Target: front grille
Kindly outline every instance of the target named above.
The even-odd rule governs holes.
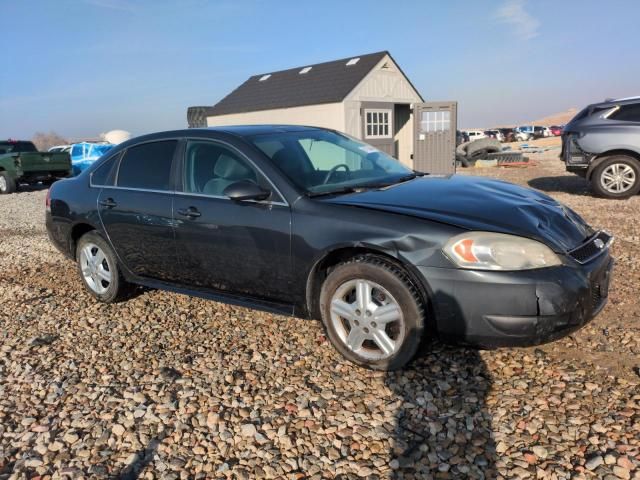
[[[580,263],[586,263],[598,256],[605,251],[606,251],[613,238],[609,233],[602,231],[592,237],[584,244],[569,252],[570,256]]]

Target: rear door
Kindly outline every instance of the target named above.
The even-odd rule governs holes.
[[[175,219],[176,246],[181,266],[181,282],[194,287],[199,287],[270,300],[286,302],[290,301],[291,260],[290,255],[291,231],[291,213],[289,205],[257,167],[245,156],[230,145],[215,140],[194,139],[187,142],[181,169],[181,191],[176,193],[174,205]],[[224,189],[236,181],[249,181],[257,183],[272,192],[271,197],[264,201],[233,201],[224,195]]]
[[[430,102],[414,104],[414,152],[413,157],[415,170],[435,174],[455,174],[455,158],[457,115],[457,102]],[[469,132],[470,140],[474,139]]]
[[[122,154],[115,175],[115,185],[102,187],[98,200],[98,209],[103,226],[116,252],[128,269],[138,276],[172,282],[176,277],[177,265],[172,218],[174,187],[172,179],[172,172],[178,141],[174,139],[143,143],[129,148]]]

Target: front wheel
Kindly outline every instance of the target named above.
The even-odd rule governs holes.
[[[105,303],[113,303],[126,297],[130,290],[130,286],[124,279],[120,270],[115,254],[107,242],[97,233],[93,231],[82,236],[77,245],[76,254],[78,270],[85,287],[94,298]]]
[[[617,155],[608,158],[598,165],[594,171],[591,179],[592,187],[596,194],[605,198],[622,199],[630,197],[637,194],[640,190],[640,163],[635,159],[625,155]]]
[[[320,301],[322,318],[328,337],[336,349],[347,359],[361,366],[377,370],[395,370],[405,365],[413,358],[421,341],[424,325],[424,307],[418,291],[406,274],[392,263],[374,255],[361,255],[335,267],[327,277],[321,289]]]

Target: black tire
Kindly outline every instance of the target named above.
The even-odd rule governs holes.
[[[17,188],[17,185],[14,179],[5,172],[0,172],[0,176],[1,176],[3,180],[0,184],[0,194],[10,194],[16,192]]]
[[[394,264],[380,257],[373,255],[359,255],[333,268],[323,283],[320,296],[320,305],[322,320],[328,337],[336,349],[347,359],[360,366],[376,370],[390,371],[403,367],[413,358],[422,340],[425,320],[425,307],[418,290],[405,272]],[[341,338],[333,323],[330,306],[334,295],[339,288],[352,281],[360,279],[377,284],[388,292],[392,298],[386,298],[390,301],[394,300],[402,313],[403,322],[391,327],[397,329],[396,339],[403,338],[393,354],[382,359],[372,359],[364,357],[351,350]],[[371,323],[369,327],[376,327],[375,323]],[[364,344],[373,340],[365,340]]]
[[[76,251],[77,268],[82,282],[86,290],[95,298],[99,301],[105,303],[114,303],[122,300],[128,297],[132,290],[132,285],[127,282],[124,278],[115,254],[109,244],[96,231],[91,231],[82,236],[77,244]],[[82,269],[82,262],[81,253],[85,247],[87,247],[91,244],[97,246],[104,254],[111,277],[105,292],[100,293],[96,292],[89,284],[84,275]]]
[[[616,155],[608,157],[595,168],[591,176],[591,184],[594,191],[600,197],[615,199],[625,199],[636,195],[640,190],[640,162],[632,157],[624,155]],[[635,181],[627,190],[617,193],[608,189],[603,183],[604,179],[603,176],[609,167],[611,167],[616,164],[618,164],[630,167],[633,171]]]
[[[456,156],[465,157],[466,157],[467,153],[466,149],[470,142],[466,142],[459,144],[456,148]]]
[[[467,158],[481,158],[476,155],[480,152],[487,153],[493,152],[497,152],[501,151],[502,147],[499,141],[495,139],[491,138],[483,138],[469,143],[466,148]]]
[[[457,155],[456,156],[456,161],[458,166],[463,166],[461,167],[467,168],[470,166],[469,162],[466,157],[467,156]]]
[[[480,160],[486,159],[489,153],[486,149],[481,149],[483,150],[478,150],[473,153],[468,155],[467,158],[469,162],[473,162],[475,165],[475,161]]]

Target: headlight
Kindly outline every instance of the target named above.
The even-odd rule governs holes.
[[[512,235],[487,232],[470,232],[453,237],[448,241],[443,250],[447,257],[461,268],[483,270],[526,270],[561,265],[562,261],[550,248],[539,242],[529,239]]]

